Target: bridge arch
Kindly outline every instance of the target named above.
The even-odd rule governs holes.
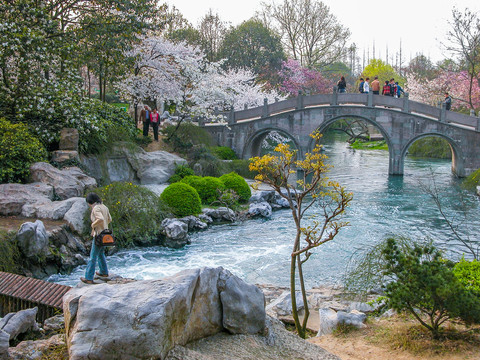
[[[260,156],[261,150],[261,145],[266,136],[273,131],[275,131],[284,136],[288,138],[294,143],[296,148],[298,151],[298,156],[303,158],[303,151],[297,139],[293,136],[287,131],[281,128],[275,127],[270,127],[266,128],[263,128],[250,136],[248,138],[243,149],[242,155],[242,159],[249,159],[255,156]]]
[[[404,166],[404,161],[408,151],[409,147],[416,141],[422,138],[429,137],[439,137],[446,140],[451,148],[452,154],[452,172],[458,176],[463,177],[465,176],[465,172],[464,155],[462,150],[455,140],[448,136],[440,133],[434,132],[429,132],[414,137],[407,142],[404,146],[401,153],[400,160],[402,169]]]

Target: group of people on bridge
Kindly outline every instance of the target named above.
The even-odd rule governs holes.
[[[373,94],[379,95],[381,90],[381,94],[385,96],[390,96],[394,97],[399,98],[405,93],[403,89],[397,81],[396,83],[394,77],[389,80],[385,80],[383,87],[381,88],[380,82],[377,75],[374,79],[370,85],[370,81],[369,77],[364,78],[360,78],[359,87],[358,89],[360,93],[369,93],[371,90]]]

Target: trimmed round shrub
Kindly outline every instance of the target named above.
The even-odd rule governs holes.
[[[195,175],[194,170],[187,165],[177,165],[175,169],[174,175],[172,175],[168,181],[171,184],[177,182],[190,175]]]
[[[230,172],[232,173],[226,174],[221,176],[220,179],[224,184],[226,188],[235,191],[239,196],[239,201],[243,203],[248,201],[251,196],[251,190],[249,186],[243,177],[234,172]]]
[[[219,194],[218,190],[224,190],[225,188],[224,184],[219,178],[207,176],[208,177],[191,176],[187,176],[180,181],[191,186],[196,190],[200,197],[202,204],[208,205],[212,203],[218,199]]]
[[[215,156],[222,160],[232,160],[239,159],[234,151],[234,150],[229,147],[222,146],[212,147],[212,152],[213,152]]]
[[[191,186],[185,183],[178,182],[170,185],[163,191],[160,197],[164,202],[168,205],[175,216],[182,217],[190,215],[198,215],[201,211],[201,201],[199,196],[196,190]]]
[[[13,124],[4,119],[0,119],[0,183],[22,183],[27,181],[30,174],[30,165],[33,163],[46,160],[47,156],[46,150],[39,140],[30,133],[26,125],[22,124]]]
[[[158,239],[161,230],[160,226],[163,219],[171,215],[165,203],[154,193],[146,188],[131,183],[121,182],[116,182],[103,187],[92,190],[99,195],[103,202],[109,209],[112,219],[112,227],[118,241],[118,247],[126,247],[138,244],[146,244],[153,243]],[[87,229],[90,229],[90,216],[85,219],[88,224]]]
[[[180,182],[184,183],[189,185],[199,192],[199,190],[202,186],[203,178],[199,176],[193,175],[187,175],[189,176],[185,176]]]

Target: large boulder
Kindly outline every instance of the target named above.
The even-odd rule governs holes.
[[[137,177],[139,178],[142,185],[147,184],[159,184],[166,183],[173,174],[177,165],[186,164],[186,160],[176,155],[163,151],[146,152],[142,148],[142,151],[127,153],[130,163],[136,172]]]
[[[54,190],[52,186],[42,183],[34,183],[30,184],[0,184],[0,215],[5,216],[20,215],[25,204],[32,204],[41,201],[47,202],[53,199],[54,195]]]
[[[8,357],[8,353],[10,336],[8,333],[0,329],[0,359],[7,359]]]
[[[74,197],[78,197],[82,196],[88,184],[96,184],[96,180],[90,178],[78,169],[73,171],[69,170],[60,170],[47,163],[39,162],[31,165],[30,170],[31,174],[31,178],[33,181],[40,182],[53,186],[55,191],[55,195],[62,200]]]
[[[60,201],[42,200],[32,204],[25,204],[22,209],[22,216],[29,217],[34,217],[42,219],[47,219],[56,220],[63,219],[65,215],[77,201],[81,201],[85,204],[85,198],[75,197]]]
[[[330,308],[323,308],[319,310],[319,330],[317,336],[327,335],[333,332],[339,324],[343,324],[352,325],[358,328],[362,328],[365,327],[364,321],[366,320],[366,314],[363,313],[357,310],[353,310],[349,312],[341,311],[336,311]]]
[[[88,206],[84,198],[74,198],[78,200],[73,202],[73,203],[69,210],[65,213],[64,218],[71,230],[81,235],[85,230],[85,226],[84,217],[85,213],[88,209]]]
[[[37,220],[34,222],[27,222],[22,224],[17,234],[17,239],[19,248],[26,258],[38,257],[39,256],[44,256],[48,254],[49,242],[48,235],[45,228],[44,224],[41,220]]]
[[[237,322],[229,318],[236,315],[227,310],[228,316],[223,315],[226,305],[222,300],[222,292],[236,291],[230,286],[237,286],[238,282],[233,275],[221,268],[203,268],[184,271],[174,276],[160,280],[140,281],[121,284],[104,284],[75,288],[68,292],[64,297],[64,312],[68,347],[71,360],[90,359],[164,359],[170,350],[176,345],[184,345],[192,341],[216,334],[229,325]],[[249,292],[239,296],[225,295],[229,300],[233,298],[247,300],[243,305],[238,304],[238,309],[244,307],[241,314],[245,321],[242,327],[231,327],[230,332],[259,331],[264,327],[258,317],[260,304],[264,302],[263,293],[246,287]]]
[[[15,313],[10,313],[0,320],[0,329],[9,334],[10,336],[10,340],[15,339],[18,335],[26,332],[29,330],[38,330],[38,326],[35,320],[38,310],[37,306],[35,308],[23,310]]]

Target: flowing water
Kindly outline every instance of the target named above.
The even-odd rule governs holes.
[[[353,255],[390,235],[400,235],[415,239],[432,239],[445,250],[448,257],[458,259],[466,250],[458,245],[432,199],[425,192],[423,185],[432,186],[434,180],[439,193],[443,208],[459,227],[462,237],[477,240],[480,221],[478,216],[479,204],[476,196],[460,190],[460,181],[451,173],[451,160],[432,160],[406,158],[404,177],[388,175],[388,152],[379,150],[354,150],[349,148],[345,142],[332,139],[323,146],[330,162],[335,167],[328,176],[336,180],[354,194],[354,199],[347,211],[346,220],[350,222],[349,226],[341,230],[334,240],[315,249],[312,256],[304,266],[305,279],[309,287],[321,284],[341,283],[343,274]],[[211,226],[207,231],[191,234],[191,243],[178,251],[161,247],[138,248],[121,251],[107,259],[110,271],[125,277],[140,279],[152,279],[174,274],[184,269],[203,266],[222,266],[249,282],[289,286],[289,257],[295,233],[290,210],[281,210],[274,213],[271,219],[258,219],[232,224]],[[71,275],[57,275],[50,277],[50,281],[74,286],[85,272],[85,266],[80,266]],[[463,211],[466,207],[468,216],[465,220]]]

